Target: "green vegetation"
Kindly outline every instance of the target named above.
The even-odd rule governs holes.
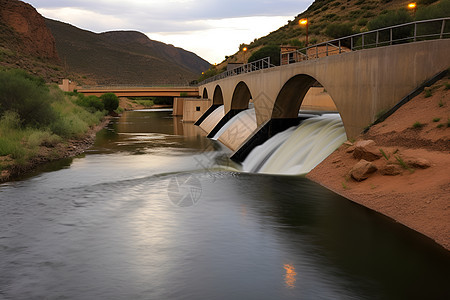
[[[412,126],[412,128],[417,129],[421,128],[426,124],[423,124],[417,121],[418,122],[415,122]]]
[[[425,93],[424,97],[427,98],[431,97],[432,96],[432,92],[431,89],[427,89],[423,92]]]
[[[444,90],[449,90],[450,88],[450,84],[448,83],[444,83]]]
[[[24,164],[38,153],[40,146],[53,147],[64,139],[81,137],[93,125],[98,124],[105,114],[104,111],[92,111],[91,107],[80,106],[80,97],[76,95],[65,94],[55,86],[47,86],[42,79],[30,75],[22,71],[13,70],[9,71],[0,71],[0,157],[0,171],[14,164]]]
[[[443,107],[444,105],[443,101],[441,100],[443,99],[440,99],[438,105],[439,107]]]
[[[113,93],[105,93],[107,94],[103,94],[100,98],[102,101],[104,105],[105,110],[112,112],[118,108],[119,104],[119,98]]]
[[[433,122],[439,122],[441,118],[435,118],[434,117]]]
[[[398,155],[397,155],[395,156],[394,156],[398,163],[402,168],[411,172],[412,174],[414,171],[414,169],[410,168],[404,160]]]
[[[386,154],[384,150],[381,148],[379,150],[380,152],[386,160],[389,160],[390,156]]]
[[[343,24],[337,23],[333,23],[328,25],[326,29],[325,34],[333,38],[338,38],[351,35],[355,33],[352,28],[353,27],[351,23],[341,23]]]
[[[442,124],[439,124],[435,127],[440,128],[444,127],[444,124],[440,123]]]
[[[263,58],[270,57],[270,60],[272,64],[276,65],[280,65],[280,47],[276,45],[270,45],[262,48],[253,53],[248,60],[249,63],[255,61],[259,60]]]

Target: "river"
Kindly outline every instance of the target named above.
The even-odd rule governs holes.
[[[450,257],[448,252],[427,238],[379,214],[345,199],[301,176],[287,176],[240,173],[227,158],[228,153],[218,142],[207,139],[199,128],[172,117],[170,111],[149,111],[126,112],[97,134],[96,144],[81,156],[50,164],[20,180],[0,185],[0,299],[450,299]]]

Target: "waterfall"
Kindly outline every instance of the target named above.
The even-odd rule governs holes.
[[[340,146],[346,139],[346,134],[339,114],[326,114],[319,116],[310,118],[302,122],[297,128],[293,127],[274,136],[263,144],[255,148],[248,156],[243,163],[243,170],[247,172],[253,172],[273,174],[303,174],[307,173]]]
[[[219,141],[233,151],[237,150],[254,131],[256,130],[257,126],[255,108],[251,108],[240,112],[224,125],[213,138]]]

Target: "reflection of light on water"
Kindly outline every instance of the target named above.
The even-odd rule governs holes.
[[[295,268],[293,265],[289,264],[284,264],[284,269],[286,270],[285,281],[286,286],[290,288],[294,288],[295,287],[296,277],[297,273],[295,272]]]

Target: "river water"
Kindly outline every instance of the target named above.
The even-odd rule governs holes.
[[[301,176],[281,176],[241,173],[226,159],[228,153],[218,142],[207,139],[200,129],[172,117],[169,111],[134,111],[113,120],[108,128],[98,133],[95,145],[82,156],[54,163],[21,180],[0,185],[0,299],[450,299],[450,254],[426,238],[389,219],[345,199]]]

